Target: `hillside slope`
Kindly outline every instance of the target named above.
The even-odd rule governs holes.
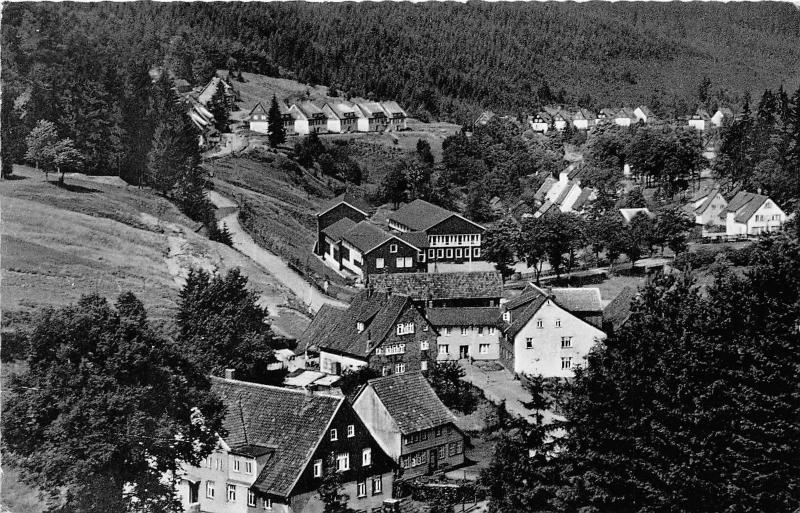
[[[74,302],[85,294],[95,293],[113,299],[124,291],[132,291],[143,301],[153,319],[171,320],[174,316],[182,277],[191,266],[223,271],[238,266],[249,279],[250,286],[262,295],[262,303],[274,314],[280,314],[279,306],[294,296],[266,272],[232,249],[194,232],[195,225],[170,203],[146,190],[102,183],[85,179],[68,178],[65,189],[43,181],[43,175],[29,168],[19,166],[14,169],[18,179],[4,182],[0,192],[3,208],[2,239],[2,307],[4,327],[16,328],[28,325],[34,312],[44,306],[59,306]]]

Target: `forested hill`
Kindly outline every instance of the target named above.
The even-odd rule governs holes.
[[[700,82],[707,76],[711,81],[710,96],[737,102],[745,90],[757,95],[766,88],[795,89],[800,83],[800,9],[788,3],[587,2],[447,3],[230,3],[195,3],[6,4],[3,14],[4,50],[21,51],[15,39],[33,22],[41,29],[37,40],[60,36],[55,52],[81,52],[79,45],[103,45],[102,54],[119,54],[121,63],[132,57],[158,63],[170,52],[186,56],[186,74],[212,66],[224,68],[232,55],[244,71],[273,72],[280,67],[302,81],[330,85],[352,95],[396,98],[415,112],[463,121],[483,107],[513,113],[532,110],[540,102],[559,101],[593,107],[646,103],[662,114],[683,114],[692,109]],[[24,11],[33,11],[33,20],[24,18]]]

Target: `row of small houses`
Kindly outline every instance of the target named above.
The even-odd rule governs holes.
[[[528,116],[527,123],[534,132],[546,133],[554,129],[562,132],[569,124],[579,130],[587,130],[596,126],[605,125],[614,125],[626,127],[639,123],[651,123],[658,121],[648,107],[641,105],[634,108],[623,108],[619,109],[605,108],[596,113],[590,109],[581,108],[572,110],[559,107],[545,107],[535,115]],[[734,119],[734,114],[732,110],[727,108],[720,108],[712,115],[702,109],[698,109],[696,113],[686,121],[689,126],[701,131],[720,126]],[[491,113],[486,113],[477,120],[475,124],[482,124],[492,117]]]
[[[396,101],[375,102],[359,102],[329,101],[324,103],[308,101],[295,102],[290,105],[280,100],[278,104],[284,129],[287,135],[305,135],[312,132],[319,133],[377,132],[405,130],[408,115]],[[259,102],[249,113],[248,118],[250,131],[260,133],[268,133],[269,125],[268,107]]]
[[[702,227],[703,236],[713,236],[723,234],[728,237],[748,237],[781,230],[788,218],[786,213],[772,200],[766,195],[744,191],[737,191],[727,198],[723,194],[720,186],[716,185],[710,188],[701,189],[690,200],[685,209],[689,214],[694,216],[695,224]]]

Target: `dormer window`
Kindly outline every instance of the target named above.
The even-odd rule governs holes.
[[[504,321],[509,322],[511,321],[511,312],[509,311],[503,313],[502,317]]]
[[[357,332],[360,333],[364,331],[365,327],[363,322],[357,322]]]

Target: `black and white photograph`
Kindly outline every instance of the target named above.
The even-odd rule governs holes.
[[[1,1],[0,18],[0,513],[800,513],[800,1],[489,1],[483,0]]]

